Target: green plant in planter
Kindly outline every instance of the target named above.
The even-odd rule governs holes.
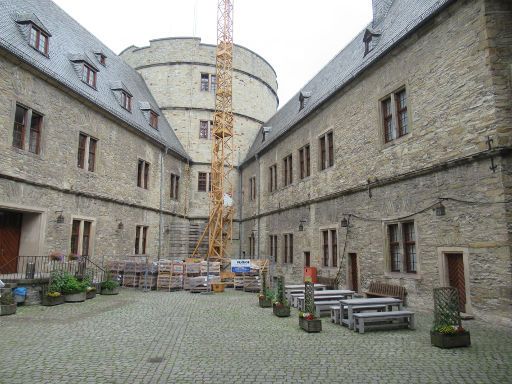
[[[119,287],[119,282],[116,281],[111,279],[109,279],[101,283],[101,289],[104,290],[113,290]]]
[[[6,306],[15,304],[15,300],[13,295],[12,292],[6,292],[0,296],[0,305]]]
[[[62,293],[66,295],[81,293],[86,291],[88,284],[87,286],[87,282],[85,285],[83,281],[80,281],[75,277],[69,274],[68,278],[66,280],[62,286]]]
[[[290,306],[285,296],[284,285],[284,276],[279,276],[277,283],[277,293],[274,299],[273,304],[273,312],[276,316],[281,317],[286,317],[290,316]]]

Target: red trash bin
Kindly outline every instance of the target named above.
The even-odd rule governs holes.
[[[304,270],[304,281],[306,281],[306,279],[310,279],[312,283],[316,284],[318,282],[317,277],[317,268],[315,267],[305,267]]]

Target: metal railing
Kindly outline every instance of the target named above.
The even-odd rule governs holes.
[[[0,279],[7,282],[9,281],[24,280],[49,279],[52,271],[66,271],[80,278],[84,277],[86,273],[91,275],[94,283],[99,283],[105,280],[105,270],[87,257],[83,256],[75,260],[70,260],[54,258],[50,256],[18,256],[0,266]]]

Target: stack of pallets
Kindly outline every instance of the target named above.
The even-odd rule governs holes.
[[[169,260],[162,259],[158,261],[157,289],[158,290],[166,290],[170,291],[171,287],[172,266],[172,262],[173,261]]]

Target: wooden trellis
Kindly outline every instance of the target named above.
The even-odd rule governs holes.
[[[457,288],[451,287],[434,288],[434,327],[449,325],[456,326],[461,326],[461,319],[459,309],[459,297]]]

